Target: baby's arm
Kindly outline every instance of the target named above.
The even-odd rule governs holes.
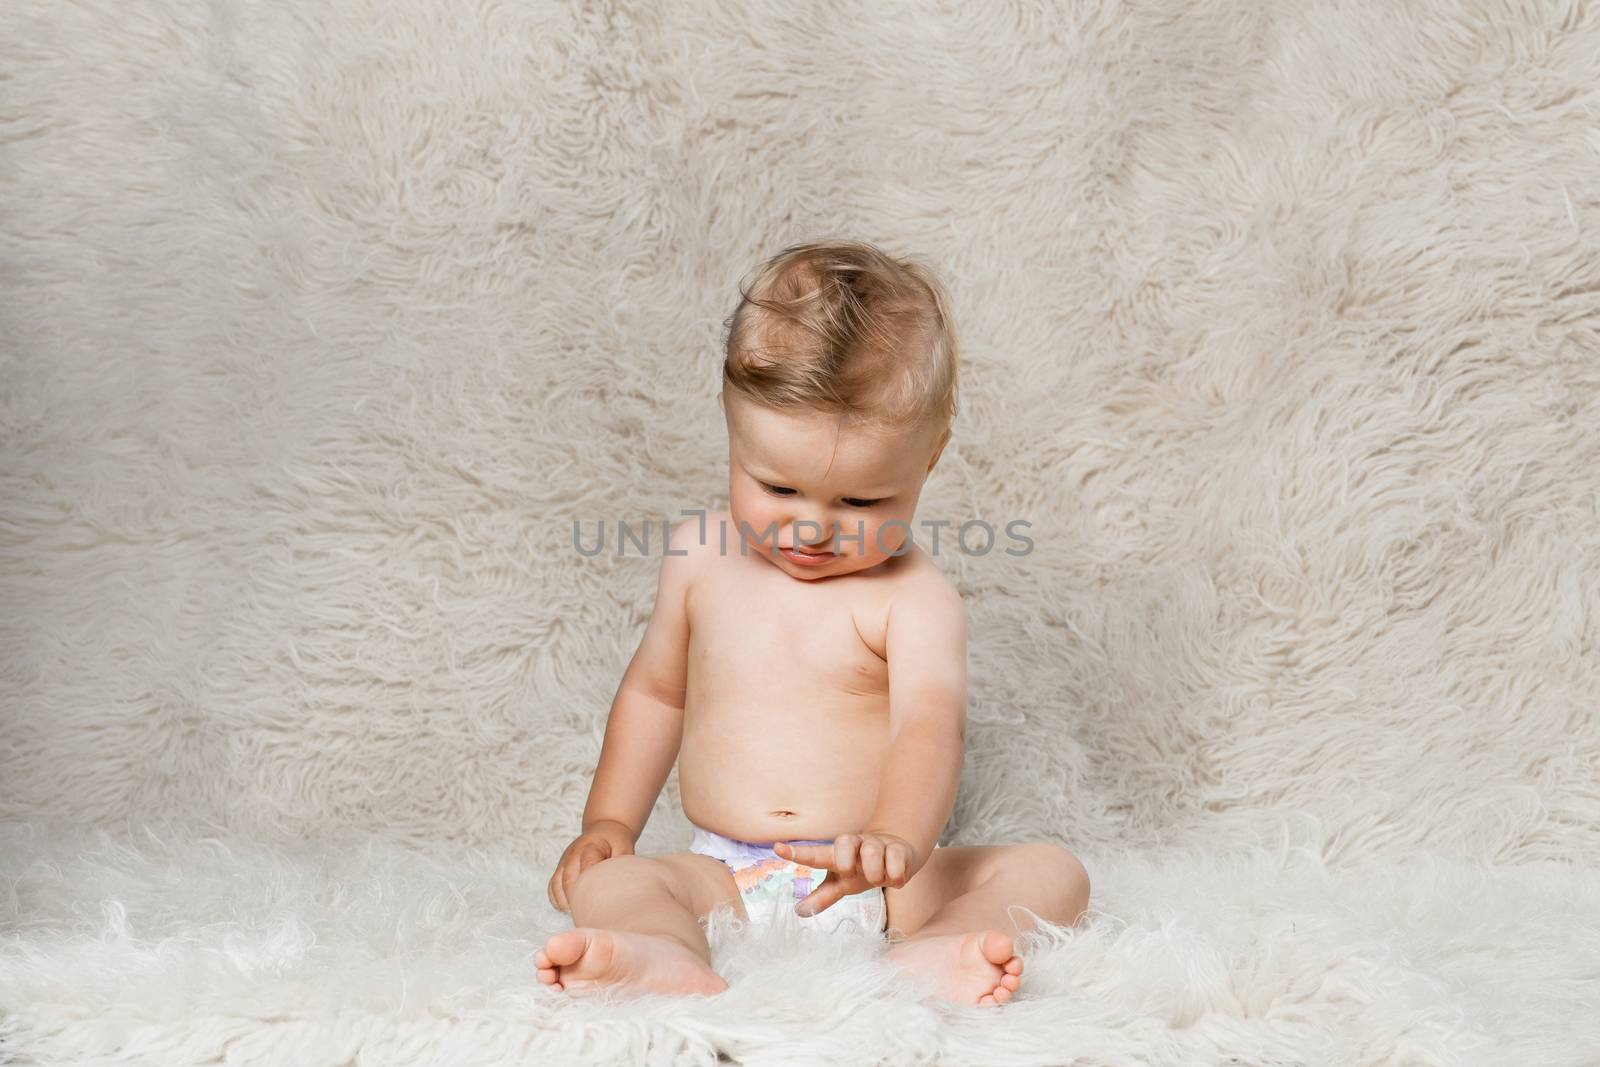
[[[889,681],[891,743],[874,812],[864,830],[897,835],[917,850],[907,879],[925,864],[952,811],[962,769],[966,702],[966,622],[960,594],[943,576],[910,587],[896,597],[889,610],[886,647]]]
[[[671,537],[672,553],[663,553],[655,602],[642,641],[623,676],[608,717],[600,758],[582,818],[585,831],[600,821],[619,823],[629,829],[637,840],[676,759],[681,744],[686,690],[688,643],[687,592],[696,558],[697,523],[691,519],[676,526]]]

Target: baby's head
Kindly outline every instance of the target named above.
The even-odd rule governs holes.
[[[908,550],[914,512],[923,485],[946,444],[957,409],[958,351],[945,292],[927,268],[861,243],[827,241],[789,247],[763,264],[728,322],[721,402],[729,428],[731,516],[757,553],[798,579],[826,578],[866,570]],[[797,560],[782,550],[799,546],[835,551],[819,563]]]

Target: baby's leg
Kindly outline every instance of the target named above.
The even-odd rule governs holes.
[[[710,949],[698,916],[731,893],[734,903],[739,899],[731,874],[720,861],[697,855],[676,854],[660,858],[631,855],[606,859],[586,869],[572,887],[568,899],[576,929],[553,936],[536,956],[540,981],[568,991],[606,985],[624,987],[641,992],[718,993],[728,984],[710,968]]]

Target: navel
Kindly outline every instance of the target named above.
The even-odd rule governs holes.
[[[770,812],[771,815],[779,817],[792,817],[796,814],[792,811],[784,810],[776,810]]]

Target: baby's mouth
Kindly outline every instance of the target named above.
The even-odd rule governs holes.
[[[783,555],[795,562],[808,563],[818,563],[834,558],[835,553],[827,550],[817,551],[796,547],[779,545],[779,550]]]

